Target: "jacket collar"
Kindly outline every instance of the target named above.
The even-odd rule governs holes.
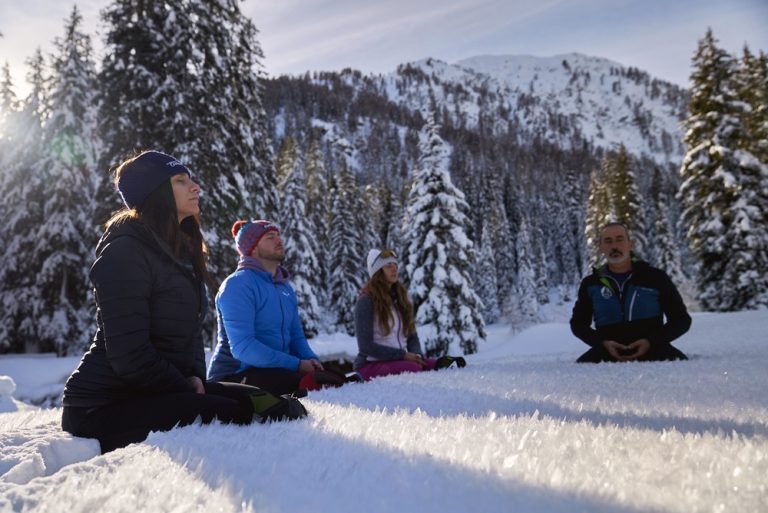
[[[290,274],[283,266],[278,266],[275,274],[273,275],[263,267],[259,260],[253,257],[243,255],[239,258],[237,269],[248,269],[267,275],[272,282],[283,284],[289,282]]]

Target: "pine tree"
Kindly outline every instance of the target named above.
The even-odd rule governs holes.
[[[82,18],[76,6],[65,24],[65,38],[56,40],[57,55],[53,58],[53,73],[50,100],[51,113],[44,126],[42,153],[34,167],[34,172],[44,177],[42,195],[45,199],[43,214],[45,221],[34,234],[37,239],[47,241],[26,263],[39,267],[36,284],[41,294],[41,301],[36,305],[37,337],[47,345],[53,345],[59,355],[82,352],[90,340],[92,318],[89,281],[87,275],[99,229],[92,223],[92,200],[96,186],[95,162],[97,149],[94,114],[95,68],[91,55],[91,38],[80,30]]]
[[[675,234],[670,217],[670,196],[667,192],[664,177],[660,169],[655,168],[652,184],[652,194],[655,204],[655,229],[656,239],[649,245],[653,247],[655,258],[654,265],[665,271],[675,284],[679,286],[688,280],[682,271],[680,245],[675,239]]]
[[[19,148],[15,143],[18,135],[17,130],[17,124],[20,120],[19,101],[15,93],[8,62],[7,60],[0,71],[0,171],[0,192],[4,199],[0,203],[0,218],[7,219],[7,203],[5,199],[8,185],[12,180],[10,170],[15,164],[13,159],[15,151]],[[5,247],[4,230],[0,226],[0,247]]]
[[[386,238],[382,238],[382,234],[385,221],[384,217],[383,192],[382,184],[370,184],[365,187],[359,205],[362,210],[358,211],[363,215],[358,216],[358,229],[361,234],[362,244],[363,248],[381,248]]]
[[[318,300],[320,304],[326,305],[328,301],[326,287],[329,282],[330,241],[329,237],[331,222],[331,203],[327,177],[328,173],[325,167],[324,157],[317,139],[312,139],[304,161],[305,165],[307,203],[305,209],[307,218],[315,236],[317,252],[317,268],[314,274],[315,280],[312,287],[318,291]]]
[[[634,169],[634,163],[622,143],[615,154],[606,157],[603,174],[606,181],[609,199],[616,221],[622,223],[630,230],[633,243],[633,253],[642,256],[646,246],[645,227],[642,204]]]
[[[558,198],[557,203],[563,206],[563,214],[562,221],[557,223],[562,228],[559,233],[562,263],[562,283],[573,286],[579,283],[581,274],[587,265],[587,252],[584,235],[585,231],[585,213],[583,207],[586,197],[583,183],[575,171],[570,167],[566,173],[562,188],[557,188]]]
[[[3,247],[2,265],[0,269],[0,344],[12,352],[28,352],[51,351],[55,348],[49,341],[42,341],[37,338],[37,323],[35,315],[39,308],[41,292],[36,282],[41,267],[36,254],[50,242],[36,235],[47,220],[43,217],[46,199],[44,195],[45,177],[36,170],[36,163],[42,153],[42,125],[48,114],[48,79],[42,52],[38,49],[32,58],[27,60],[28,69],[27,80],[32,88],[17,117],[12,150],[7,158],[1,192],[4,218],[0,230]]]
[[[408,243],[406,273],[410,281],[409,291],[416,311],[416,320],[419,325],[429,324],[428,333],[423,337],[427,355],[444,355],[459,348],[466,354],[477,352],[477,343],[485,338],[484,322],[480,313],[481,303],[471,286],[470,266],[475,260],[473,244],[466,234],[468,206],[461,191],[454,187],[447,171],[447,152],[444,141],[440,137],[434,119],[430,118],[423,130],[418,167],[414,172],[408,201],[405,239]]]
[[[551,243],[555,237],[544,228],[552,228],[545,214],[546,209],[541,199],[537,198],[530,203],[531,206],[526,210],[530,213],[527,218],[530,236],[531,247],[530,254],[532,260],[536,286],[534,290],[537,303],[541,305],[549,303],[549,266],[550,260],[546,255],[554,253]]]
[[[747,148],[749,138],[742,123],[745,105],[738,97],[737,64],[734,58],[718,47],[710,29],[699,44],[693,60],[694,71],[691,76],[693,87],[688,119],[683,123],[687,129],[684,139],[687,149],[681,170],[682,181],[679,196],[683,207],[682,220],[686,226],[692,252],[699,262],[697,281],[700,302],[704,309],[726,311],[758,307],[767,297],[768,277],[764,271],[768,266],[765,206],[760,197],[764,185],[765,167]]]
[[[741,152],[736,152],[745,164],[745,187],[755,187],[752,198],[759,213],[754,212],[754,218],[759,219],[756,228],[765,232],[768,225],[768,55],[761,51],[758,56],[753,56],[747,47],[744,47],[741,70],[738,76],[737,96],[746,104],[741,114],[741,123],[744,129],[744,137],[739,145]],[[768,282],[765,289],[755,301],[759,304],[768,304]],[[765,254],[768,250],[768,242],[763,237],[763,257],[768,260]],[[760,255],[759,248],[753,248],[754,253]]]
[[[586,200],[581,183],[573,170],[568,170],[561,186],[554,191],[554,198],[549,201],[548,220],[557,220],[551,223],[554,261],[555,265],[553,270],[558,276],[553,282],[558,284],[558,297],[561,304],[571,302],[573,293],[580,282],[581,273],[586,261],[586,247],[584,243],[585,220],[583,206]]]
[[[633,241],[633,253],[642,256],[647,244],[643,205],[633,168],[634,164],[622,143],[615,153],[609,153],[604,157],[600,170],[592,170],[585,226],[586,243],[590,261],[585,264],[595,266],[600,260],[598,246],[600,229],[608,222],[620,222],[630,230]],[[589,269],[582,269],[584,275]]]
[[[362,284],[362,278],[365,274],[364,255],[357,220],[360,214],[355,208],[357,197],[359,193],[354,177],[347,167],[346,160],[340,160],[341,167],[331,194],[333,201],[330,234],[330,261],[329,294],[330,307],[335,317],[337,326],[344,329],[349,335],[354,335],[354,306]]]
[[[536,297],[536,274],[534,268],[534,261],[528,221],[525,216],[521,220],[520,230],[516,242],[516,251],[518,258],[517,267],[518,271],[513,290],[505,307],[505,315],[513,330],[520,331],[533,324],[537,323],[539,319],[539,304]]]
[[[758,56],[754,56],[745,45],[742,58],[741,66],[737,75],[737,94],[746,106],[741,113],[741,122],[746,136],[743,140],[742,147],[752,154],[763,164],[768,164],[768,56],[761,51]]]
[[[388,209],[384,211],[390,221],[384,246],[394,251],[404,259],[404,249],[405,243],[403,233],[406,212],[398,195],[392,194]]]
[[[615,220],[615,215],[611,209],[611,205],[606,184],[605,185],[604,172],[605,161],[602,169],[593,169],[590,180],[590,184],[585,225],[585,235],[587,252],[589,257],[585,262],[585,268],[581,270],[582,275],[588,274],[589,270],[589,266],[596,266],[600,258],[600,254],[598,249],[600,230],[604,225],[610,221]]]
[[[494,323],[500,318],[500,311],[498,298],[499,294],[496,278],[496,263],[494,255],[490,230],[487,225],[483,230],[475,275],[474,286],[478,297],[482,302],[483,307],[481,312],[483,319],[486,323]]]
[[[15,133],[14,126],[15,120],[18,115],[18,100],[15,94],[9,66],[7,60],[0,71],[0,165],[2,169],[6,169],[6,160],[8,159],[13,143]],[[5,177],[0,176],[0,185]]]
[[[498,180],[494,177],[489,177],[486,181],[486,189],[483,195],[487,202],[488,216],[488,234],[491,247],[488,249],[494,254],[495,270],[495,278],[497,293],[495,304],[502,304],[509,295],[513,287],[515,271],[515,254],[514,239],[504,204],[501,188],[498,184]],[[485,304],[487,299],[482,298]],[[486,230],[483,230],[484,238]]]
[[[306,215],[305,206],[306,191],[303,161],[298,156],[295,141],[289,137],[284,140],[278,159],[278,168],[281,211],[280,221],[286,256],[284,264],[291,274],[291,282],[297,296],[300,316],[305,335],[310,339],[319,332],[319,307],[317,301],[317,291],[314,286],[314,275],[318,267],[313,230]]]
[[[253,24],[241,12],[236,0],[192,0],[182,3],[171,3],[154,0],[115,0],[102,14],[108,27],[105,56],[101,76],[102,106],[100,110],[101,131],[109,142],[101,168],[106,169],[137,150],[153,148],[173,154],[193,170],[203,189],[202,217],[210,253],[209,270],[219,279],[230,272],[235,259],[233,245],[226,235],[233,219],[246,217],[269,218],[276,214],[276,186],[273,157],[266,128],[266,116],[261,104],[260,67],[261,51]],[[99,191],[107,212],[117,207],[114,194],[106,186]]]

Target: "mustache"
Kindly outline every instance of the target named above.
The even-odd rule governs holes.
[[[613,257],[614,256],[621,256],[624,254],[619,250],[615,249],[610,252],[609,256]]]

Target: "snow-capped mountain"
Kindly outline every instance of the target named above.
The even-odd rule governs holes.
[[[477,94],[466,99],[463,111],[469,114],[467,121],[471,124],[478,122],[472,114],[477,111],[471,106],[486,90],[499,108],[499,122],[504,118],[514,118],[525,133],[537,135],[562,147],[582,138],[597,147],[609,149],[623,142],[631,154],[648,156],[659,163],[670,162],[678,163],[682,154],[680,122],[685,113],[687,93],[675,85],[651,78],[647,73],[608,60],[574,53],[544,58],[528,56],[482,56],[470,58],[451,65],[430,58],[410,65],[419,69],[431,78],[433,92],[441,88],[448,93],[443,97],[446,104],[455,103],[457,96],[449,92],[458,88],[473,91]]]
[[[678,162],[682,152],[680,123],[686,112],[687,94],[677,86],[651,78],[648,74],[607,60],[578,54],[569,54],[546,58],[524,57],[479,57],[458,62],[457,66],[492,77],[505,86],[505,96],[511,105],[520,105],[526,96],[536,98],[532,107],[518,109],[517,114],[530,122],[528,126],[546,129],[549,137],[558,137],[557,131],[547,128],[547,112],[554,112],[566,117],[582,135],[596,146],[608,148],[623,142],[630,152],[638,155],[645,153],[657,160]]]
[[[534,141],[545,142],[565,150],[585,147],[608,150],[621,143],[636,157],[645,157],[660,165],[679,166],[682,156],[680,122],[686,111],[688,92],[676,85],[652,78],[645,72],[605,59],[573,53],[544,58],[528,56],[478,56],[450,64],[432,58],[400,65],[397,70],[385,75],[365,75],[357,71],[317,72],[300,77],[281,77],[267,81],[265,105],[274,122],[274,140],[313,127],[322,131],[325,139],[347,147],[343,149],[361,169],[370,166],[370,149],[382,135],[397,131],[401,144],[407,146],[407,129],[419,129],[430,111],[438,112],[438,121],[447,130],[470,132],[484,141],[491,135],[506,144],[529,147]]]

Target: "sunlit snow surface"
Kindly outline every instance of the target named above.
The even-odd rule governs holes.
[[[0,414],[0,511],[80,512],[249,511],[426,512],[673,511],[768,512],[768,313],[695,314],[692,331],[675,345],[693,358],[687,362],[580,365],[571,363],[586,347],[571,336],[565,322],[542,324],[511,337],[505,326],[490,326],[489,339],[464,369],[396,376],[311,394],[305,401],[311,416],[299,422],[249,426],[194,426],[151,435],[147,441],[100,457],[95,441],[71,438],[58,430],[60,410],[22,410]],[[335,334],[312,344],[326,354],[352,350],[353,340]],[[0,373],[16,377],[10,359],[1,358]],[[37,358],[38,373],[45,376],[48,359]]]

